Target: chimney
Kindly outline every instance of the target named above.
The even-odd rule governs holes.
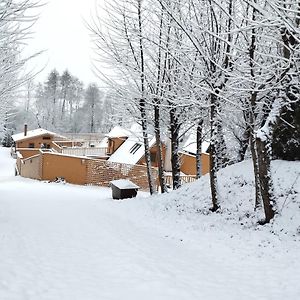
[[[27,124],[24,124],[24,136],[27,136]]]

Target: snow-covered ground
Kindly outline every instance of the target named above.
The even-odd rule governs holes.
[[[148,198],[142,193],[135,199],[121,201],[113,200],[109,188],[87,187],[58,183],[45,183],[14,176],[13,162],[7,149],[0,148],[0,300],[100,300],[141,299],[145,300],[252,299],[300,299],[300,191],[300,162],[274,162],[273,169],[280,213],[273,224],[262,227],[255,224],[259,216],[252,213],[253,203],[253,184],[250,177],[250,163],[246,162],[223,170],[220,175],[220,192],[222,196],[222,213],[217,214],[209,213],[208,178],[204,178],[173,193]]]

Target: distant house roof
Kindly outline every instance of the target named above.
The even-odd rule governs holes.
[[[53,132],[40,128],[32,130],[27,131],[27,133],[25,137],[24,132],[12,135],[12,139],[16,142],[28,139],[35,137],[36,137],[44,135],[49,135],[56,136],[57,134]],[[62,137],[61,135],[60,137]]]
[[[106,136],[106,137],[110,138],[127,137],[131,135],[130,131],[127,130],[119,126],[115,126]]]
[[[63,135],[71,140],[75,140],[90,141],[98,141],[104,138],[104,135],[101,133],[97,133],[97,132],[95,133],[63,133]]]
[[[24,134],[24,132],[23,132],[16,134],[12,135],[13,140],[15,141],[19,141],[35,137],[48,134],[49,135],[55,135],[55,133],[49,131],[41,128],[36,129],[27,131],[26,137]]]
[[[100,142],[98,146],[98,147],[103,148],[107,148],[108,146],[108,138],[106,135]]]

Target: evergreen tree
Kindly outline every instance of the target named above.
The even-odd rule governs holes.
[[[274,134],[272,146],[273,154],[274,158],[278,159],[289,160],[300,160],[300,102],[298,102],[291,104],[290,108],[285,111],[278,123],[278,125],[274,131]]]
[[[5,130],[5,132],[4,136],[2,140],[2,146],[5,147],[11,147],[13,144],[13,140],[11,136],[12,135],[11,131],[7,130]]]
[[[87,130],[92,133],[96,132],[97,127],[99,127],[99,122],[101,122],[102,109],[101,106],[102,102],[101,101],[101,94],[97,85],[93,83],[87,87],[85,95],[85,102],[84,107],[85,109],[88,126]]]
[[[59,87],[59,74],[55,68],[49,75],[46,83],[45,90],[49,102],[48,104],[50,108],[49,114],[51,115],[51,122],[52,128],[55,128],[56,124],[56,118],[57,106]]]
[[[66,103],[68,100],[72,81],[72,77],[68,71],[66,70],[65,70],[60,78],[61,90],[61,102],[62,100],[61,109],[61,117],[63,120],[66,109]]]

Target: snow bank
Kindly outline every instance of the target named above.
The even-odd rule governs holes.
[[[245,162],[222,170],[219,175],[222,211],[218,214],[209,212],[210,202],[208,177],[204,176],[197,182],[186,185],[181,189],[165,195],[151,197],[139,191],[137,198],[121,201],[113,201],[110,188],[39,182],[14,175],[14,160],[10,158],[8,149],[0,148],[0,299],[11,300],[27,299],[34,300],[96,300],[100,299],[107,300],[192,300],[196,299],[249,300],[255,299],[290,300],[298,299],[300,294],[300,248],[298,227],[299,223],[299,182],[295,180],[299,174],[299,162],[274,162],[272,168],[280,213],[269,226],[256,226],[257,215],[253,213],[254,189],[250,162]]]
[[[218,186],[220,194],[220,199],[221,209],[220,213],[211,213],[209,209],[212,206],[209,186],[209,176],[205,175],[199,181],[184,185],[181,189],[171,192],[168,194],[156,196],[151,199],[153,209],[162,211],[166,218],[170,217],[181,220],[185,219],[191,222],[199,225],[201,222],[201,227],[213,227],[217,230],[223,231],[227,228],[232,231],[232,224],[237,230],[264,231],[271,235],[275,235],[281,238],[300,241],[300,161],[293,162],[276,160],[272,162],[272,175],[274,183],[274,191],[276,196],[278,213],[272,223],[264,226],[260,226],[256,223],[264,217],[262,209],[254,213],[255,193],[255,187],[251,161],[247,161],[230,166],[221,170],[218,174]]]

